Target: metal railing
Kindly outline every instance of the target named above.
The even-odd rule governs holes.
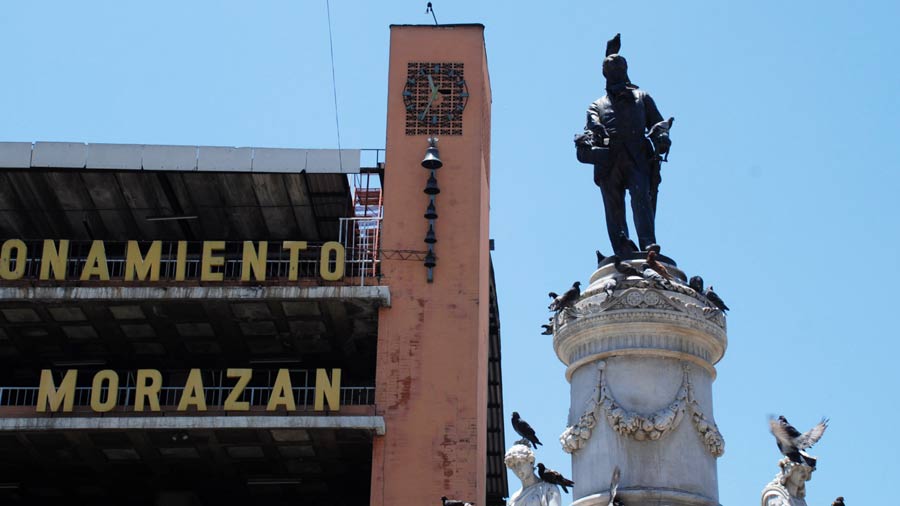
[[[221,408],[237,382],[236,378],[228,378],[225,370],[202,370],[201,375],[204,386],[204,398],[209,408]],[[278,371],[274,370],[253,370],[249,386],[245,387],[236,400],[240,402],[249,402],[250,406],[264,406],[268,404]],[[310,410],[315,397],[315,371],[304,369],[287,369],[291,379],[293,395],[298,411]],[[0,407],[25,407],[37,405],[39,388],[26,386],[1,386],[0,391]],[[116,393],[116,411],[127,411],[135,399],[136,377],[133,371],[117,372],[120,383]],[[340,405],[374,405],[374,386],[350,385],[340,387]],[[180,386],[165,386],[160,388],[158,397],[160,405],[174,407],[180,403],[184,388]],[[74,390],[74,406],[91,406],[92,387],[76,386]],[[163,371],[162,376],[163,383],[184,384],[186,371]],[[79,370],[79,379],[93,376],[93,370]],[[57,371],[53,376],[56,385],[60,385],[63,377],[63,371]],[[101,389],[100,400],[107,400],[109,393],[108,385]]]
[[[382,217],[356,217],[354,218],[340,218],[340,229],[339,242],[345,245],[345,264],[348,270],[359,273],[360,283],[364,286],[366,277],[376,277],[379,273],[380,260],[379,253],[379,243]]]
[[[340,218],[340,241],[345,250],[344,277],[361,278],[377,276],[379,259],[376,240],[381,226],[381,218]],[[226,241],[224,250],[215,250],[215,256],[224,258],[223,266],[214,267],[215,272],[223,274],[223,282],[237,282],[241,280],[242,270],[251,268],[243,262],[244,243],[240,241]],[[265,265],[265,282],[281,282],[289,280],[290,268],[290,250],[283,247],[283,241],[268,241]],[[87,263],[88,255],[92,245],[92,241],[69,241],[68,251],[66,256],[64,280],[52,280],[54,284],[67,283],[80,283],[80,277]],[[109,280],[125,280],[127,241],[103,241]],[[308,242],[306,249],[299,251],[297,270],[298,279],[320,278],[322,242]],[[39,281],[42,268],[43,240],[25,241],[27,252],[24,262],[24,272],[20,280]],[[162,241],[159,270],[159,280],[175,282],[178,266],[178,243],[174,241]],[[185,281],[199,281],[201,277],[203,241],[188,241],[183,265]],[[140,241],[139,245],[142,257],[147,254],[150,241]],[[16,256],[12,255],[8,269],[15,272],[18,268]],[[257,249],[259,242],[253,241],[253,246]],[[55,241],[55,247],[59,248],[59,241]],[[252,282],[258,282],[254,276]]]
[[[0,387],[0,407],[24,407],[37,406],[39,387]],[[349,386],[340,388],[340,406],[374,405],[374,387]],[[238,402],[248,402],[250,406],[264,406],[268,404],[272,391],[272,387],[246,387],[237,398]],[[232,387],[218,386],[204,387],[204,396],[208,408],[223,408],[226,397],[232,392]],[[313,409],[315,391],[315,387],[293,387],[292,392],[298,411],[309,411]],[[180,403],[184,388],[180,387],[161,387],[159,393],[159,406],[175,407]],[[116,411],[129,411],[135,395],[136,386],[125,386],[117,388]],[[92,387],[76,387],[74,393],[74,407],[91,406]],[[109,388],[102,387],[100,396],[100,400],[108,400]]]

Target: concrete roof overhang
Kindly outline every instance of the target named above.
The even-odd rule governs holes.
[[[354,215],[347,174],[359,172],[360,150],[319,150],[111,144],[39,143],[0,143],[0,238],[38,239],[169,240],[292,240],[325,241],[337,239],[339,218]]]

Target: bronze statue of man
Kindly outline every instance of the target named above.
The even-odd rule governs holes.
[[[671,144],[668,133],[673,120],[664,121],[650,95],[631,83],[627,74],[627,62],[618,52],[620,48],[620,35],[618,34],[608,42],[602,72],[606,80],[606,94],[588,107],[585,133],[576,139],[579,161],[594,164],[594,182],[600,187],[604,204],[607,229],[614,253],[621,256],[634,251],[634,243],[630,240],[625,214],[625,191],[629,193],[640,249],[645,250],[656,242],[654,223],[655,219],[657,190],[660,182],[660,155],[668,152]]]

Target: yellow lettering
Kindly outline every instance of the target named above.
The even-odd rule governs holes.
[[[344,276],[345,258],[345,251],[343,246],[339,242],[329,241],[322,245],[320,261],[320,275],[322,279],[329,281],[334,281],[339,280]],[[331,253],[335,252],[334,269],[330,268]]]
[[[57,412],[61,405],[63,412],[70,412],[73,410],[75,389],[77,377],[77,370],[68,370],[65,375],[60,385],[59,389],[56,388],[51,371],[44,369],[41,373],[36,410],[38,412],[46,412],[48,405],[51,412]]]
[[[326,398],[330,410],[340,410],[340,393],[341,369],[332,369],[332,377],[330,382],[325,369],[316,369],[316,375],[314,411],[323,411]]]
[[[296,404],[294,398],[292,386],[288,369],[279,369],[272,391],[269,402],[266,408],[267,411],[275,411],[282,404],[288,411],[292,411],[296,410]]]
[[[241,273],[241,281],[249,281],[251,277],[251,271],[254,278],[259,281],[265,281],[266,275],[267,241],[260,241],[258,249],[254,248],[252,241],[244,241],[243,246]]]
[[[16,280],[22,278],[25,272],[26,265],[25,264],[27,256],[27,248],[24,242],[18,239],[11,239],[4,242],[0,251],[0,279],[7,280]],[[12,268],[13,256],[15,256],[15,269]],[[15,250],[15,255],[12,254]]]
[[[250,407],[249,401],[238,401],[242,393],[252,377],[252,369],[236,368],[229,368],[226,372],[226,377],[231,378],[238,378],[237,383],[226,398],[223,408],[227,411],[248,411]]]
[[[100,280],[106,281],[110,280],[104,243],[99,240],[94,240],[88,254],[85,265],[80,278],[81,281],[85,281],[90,280],[92,276],[98,276]]]
[[[297,281],[299,276],[299,251],[307,249],[307,241],[284,241],[282,247],[284,249],[289,251],[289,281]]]
[[[187,241],[177,241],[176,266],[175,281],[184,281],[185,277],[187,254]]]
[[[191,369],[188,377],[179,403],[177,407],[177,411],[186,411],[188,407],[192,405],[196,407],[197,411],[206,411],[207,409],[202,379],[200,369]]]
[[[117,373],[113,370],[108,369],[99,371],[94,375],[92,385],[90,401],[91,409],[96,412],[107,412],[112,410],[115,406],[117,401],[119,380]],[[106,400],[102,401],[103,382],[107,383],[107,391]]]
[[[124,281],[131,281],[136,278],[139,280],[147,280],[148,276],[150,281],[159,281],[161,256],[162,242],[157,240],[152,242],[147,252],[146,256],[142,256],[138,242],[133,240],[127,242],[125,270],[124,275]]]
[[[69,240],[60,240],[58,250],[53,240],[44,240],[39,278],[41,280],[49,280],[52,271],[54,280],[60,281],[65,280],[67,256],[68,258]]]
[[[204,241],[203,244],[201,262],[201,281],[222,281],[225,275],[221,272],[214,272],[212,268],[223,266],[225,261],[224,257],[218,256],[213,256],[213,251],[223,250],[225,247],[225,241]]]
[[[151,411],[157,412],[160,411],[159,394],[162,384],[162,377],[160,371],[153,369],[139,369],[137,373],[134,410],[138,412],[144,411],[144,403],[146,398]]]

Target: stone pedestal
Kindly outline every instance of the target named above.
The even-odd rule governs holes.
[[[555,320],[554,348],[561,361],[568,366],[566,374],[572,388],[569,426],[560,438],[564,450],[572,454],[572,478],[575,482],[573,506],[607,505],[610,477],[616,464],[622,469],[618,495],[628,506],[718,506],[716,459],[724,452],[724,442],[713,420],[712,385],[716,372],[714,366],[723,356],[727,343],[724,315],[699,294],[679,282],[660,284],[637,277],[617,280],[616,287],[609,287],[616,272],[611,264],[596,271],[577,305],[560,313]],[[685,276],[676,266],[665,265],[683,283]],[[639,269],[640,261],[631,261]]]

